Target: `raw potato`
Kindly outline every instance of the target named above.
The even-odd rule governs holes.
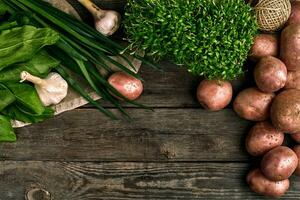
[[[249,58],[253,61],[257,61],[262,58],[268,56],[272,56],[277,57],[279,54],[279,40],[277,36],[276,35],[268,34],[259,34],[259,35],[255,37],[253,46],[252,47],[249,54]]]
[[[291,24],[295,24],[300,23],[300,3],[299,1],[295,1],[291,3],[292,7],[291,12],[291,14],[286,24],[286,26]]]
[[[287,80],[286,84],[284,88],[287,89],[296,89],[300,90],[300,70],[296,70],[298,71],[289,71],[287,76]]]
[[[234,110],[239,116],[245,119],[253,121],[262,121],[266,120],[269,116],[269,114],[271,103],[276,94],[272,93],[266,93],[262,92],[256,88],[252,87],[244,90],[238,94],[233,104]]]
[[[274,57],[270,56],[261,59],[255,68],[254,73],[254,75],[255,81],[259,89],[262,91],[272,93],[270,92],[275,92],[279,90],[285,86],[287,79],[287,69],[284,63],[280,60]]]
[[[282,181],[271,181],[266,178],[261,172],[259,169],[255,169],[251,171],[250,171],[247,176],[247,182],[249,185],[252,191],[256,192],[256,193],[270,197],[277,198],[282,196],[286,193],[289,188],[290,183],[288,179],[286,179]]]
[[[231,83],[227,81],[215,80],[203,80],[199,85],[197,89],[197,98],[199,102],[205,109],[209,110],[216,111],[220,110],[224,108],[231,102],[232,96],[233,91]]]
[[[270,180],[275,181],[281,181],[287,179],[293,174],[296,169],[298,165],[298,158],[294,151],[291,149],[282,145],[271,150],[267,153],[266,153],[262,159],[261,164],[261,170],[265,177],[266,177]]]
[[[300,91],[295,89],[289,89],[282,92],[275,98],[271,107],[271,119],[274,126],[278,129],[288,133],[296,133],[300,132]]]
[[[298,176],[300,176],[300,145],[296,145],[293,149],[296,154],[298,158],[298,165],[296,169],[295,174]]]
[[[134,100],[136,99],[142,94],[143,90],[143,86],[142,82],[134,77],[127,74],[123,72],[117,72],[115,73],[109,77],[108,81],[111,86],[112,86],[120,93],[125,97],[130,100]]]
[[[300,143],[300,133],[293,133],[295,134],[291,134],[291,138],[298,143]]]
[[[284,138],[284,133],[275,129],[271,123],[267,121],[263,121],[265,122],[259,122],[254,126],[252,128],[248,134],[246,138],[246,148],[249,154],[253,155],[254,156],[260,156],[266,153],[272,149],[279,146],[283,144]]]
[[[300,24],[293,24],[288,26],[282,31],[281,38],[280,58],[285,64],[288,70],[296,70],[299,68],[300,64]]]

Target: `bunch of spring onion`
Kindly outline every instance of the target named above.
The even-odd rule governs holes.
[[[132,104],[146,108],[144,106],[129,100],[123,96],[107,82],[107,81],[98,71],[97,67],[101,67],[108,71],[111,71],[107,63],[114,65],[122,71],[139,79],[141,79],[138,75],[133,72],[120,63],[111,58],[111,56],[119,56],[123,59],[133,68],[135,67],[132,64],[124,54],[127,49],[114,42],[86,24],[53,7],[48,3],[41,0],[4,0],[2,1],[17,13],[21,13],[30,19],[33,25],[41,27],[49,27],[60,33],[61,38],[57,44],[53,47],[48,48],[48,52],[54,57],[61,61],[61,65],[55,69],[67,81],[70,86],[82,96],[91,104],[98,108],[102,112],[111,118],[116,119],[116,116],[110,111],[102,107],[98,102],[94,101],[84,89],[82,85],[78,82],[74,75],[83,78],[95,92],[105,100],[109,101],[121,111],[124,115],[128,117],[126,113],[115,96],[120,98]],[[129,52],[131,55],[149,65],[156,68],[155,66],[134,52]],[[72,75],[69,74],[71,70]]]

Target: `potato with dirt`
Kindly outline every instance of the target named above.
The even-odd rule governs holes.
[[[281,34],[281,43],[280,54],[280,58],[285,64],[288,70],[294,71],[298,69],[300,69],[300,24],[291,24],[284,29]]]
[[[258,34],[254,39],[254,43],[250,51],[249,56],[250,60],[254,61],[258,61],[262,58],[268,56],[272,56],[277,57],[279,54],[279,37],[273,34]]]
[[[253,192],[266,196],[276,198],[278,198],[282,196],[286,193],[289,188],[290,184],[289,180],[287,179],[280,181],[272,181],[266,178],[259,169],[255,169],[251,171],[250,171],[247,176],[247,182]]]
[[[300,176],[300,145],[296,145],[293,149],[296,154],[298,158],[298,163],[297,167],[295,171],[295,174],[298,176]]]
[[[282,92],[278,95],[275,98],[272,104],[271,109],[271,118],[272,122],[275,127],[276,128],[284,132],[289,133],[296,133],[300,132],[300,91],[295,89],[289,89]]]
[[[288,71],[287,77],[287,81],[285,86],[284,89],[296,89],[300,90],[300,68],[299,70],[293,71]]]
[[[283,144],[284,138],[284,133],[275,129],[271,123],[267,121],[263,121],[265,122],[259,122],[254,125],[251,129],[246,138],[246,146],[247,152],[253,156],[259,156],[263,155],[272,149],[279,146]]]
[[[282,145],[271,150],[263,156],[261,163],[261,170],[265,177],[273,181],[281,181],[287,179],[293,174],[296,169],[298,165],[298,158],[295,152],[291,149]]]
[[[292,8],[291,6],[291,13],[289,18],[287,22],[286,21],[286,26],[293,24],[299,24],[300,22],[300,2],[298,1],[293,1],[291,4]]]
[[[222,109],[226,107],[231,101],[233,93],[233,91],[231,83],[227,81],[217,80],[208,80],[204,79],[199,85],[197,89],[197,98],[199,102],[205,109],[213,111],[217,111]]]
[[[274,57],[270,56],[262,58],[256,66],[254,72],[254,76],[256,84],[261,91],[270,93],[275,92],[281,89],[285,86],[287,79],[287,69],[284,63],[280,60]]]
[[[265,121],[269,116],[270,112],[270,108],[272,101],[276,94],[272,93],[266,93],[261,91],[257,88],[253,87],[246,89],[239,93],[235,100],[233,104],[234,111],[242,118],[252,121]]]

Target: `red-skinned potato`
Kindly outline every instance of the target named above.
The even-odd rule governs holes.
[[[270,56],[262,58],[256,66],[254,71],[254,75],[255,81],[258,87],[261,91],[271,93],[271,92],[275,92],[279,90],[285,86],[287,79],[287,70],[285,64],[280,60],[274,57]]]
[[[293,133],[292,135],[291,133],[291,138],[298,143],[300,143],[300,133]]]
[[[205,109],[213,111],[217,111],[222,109],[224,108],[231,102],[232,96],[233,91],[231,83],[227,81],[217,80],[203,80],[199,85],[197,89],[197,98],[199,102]]]
[[[277,57],[279,53],[279,40],[277,36],[272,34],[260,34],[256,36],[254,40],[254,43],[250,51],[249,56],[250,60],[255,61],[257,61],[262,58],[268,56],[272,56]]]
[[[295,24],[300,23],[300,2],[296,1],[293,1],[291,4],[292,8],[291,9],[291,14],[286,24],[286,26],[290,25],[291,24]]]
[[[120,93],[125,97],[130,100],[134,100],[136,99],[142,94],[143,90],[143,86],[142,82],[134,77],[127,74],[123,72],[117,72],[115,73],[109,77],[108,81],[111,86],[112,86]]]
[[[244,90],[238,94],[233,104],[234,111],[242,118],[252,121],[262,121],[266,120],[269,116],[269,112],[271,103],[276,94],[272,93],[265,93],[256,88],[252,87]]]
[[[296,89],[300,90],[300,70],[295,70],[297,71],[288,71],[287,77],[287,81],[285,87],[283,88],[288,89]]]
[[[281,34],[281,43],[280,54],[280,58],[285,64],[288,70],[292,70],[293,71],[297,70],[300,66],[300,61],[299,57],[300,53],[300,24],[291,24],[284,29]]]
[[[300,132],[300,91],[295,89],[289,89],[282,92],[278,95],[275,98],[272,104],[271,109],[271,119],[274,126],[278,129],[288,133],[296,133]]]
[[[271,150],[263,156],[261,163],[261,170],[265,177],[266,177],[270,180],[275,181],[281,181],[287,179],[293,174],[296,169],[298,165],[298,158],[294,151],[291,149],[282,145]]]
[[[247,176],[247,182],[253,192],[269,197],[278,198],[282,196],[286,193],[289,188],[290,183],[288,179],[286,179],[282,181],[273,181],[269,180],[264,176],[260,170],[261,169],[255,169],[251,171],[250,171]]]
[[[300,176],[300,145],[296,145],[293,149],[296,154],[298,158],[298,165],[295,171],[295,174],[298,176]]]
[[[263,121],[265,122],[259,122],[254,125],[251,129],[246,138],[246,148],[249,154],[253,156],[260,156],[266,153],[272,149],[278,146],[282,145],[282,144],[284,140],[284,133],[275,129],[271,123],[267,121]]]

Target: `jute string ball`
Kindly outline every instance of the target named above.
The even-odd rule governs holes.
[[[284,26],[284,25],[288,19],[291,13],[291,4],[289,0],[259,0],[255,7],[255,9],[258,25],[261,31],[272,32],[276,31]]]

